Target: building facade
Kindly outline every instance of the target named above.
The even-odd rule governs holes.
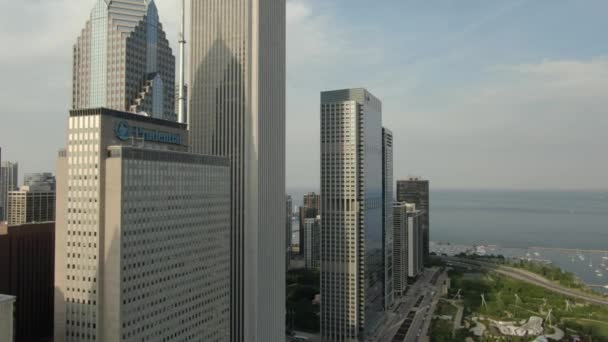
[[[8,192],[18,190],[18,163],[14,163],[6,161],[1,164],[0,170],[0,222],[6,221],[8,213]]]
[[[306,248],[304,232],[304,221],[311,218],[316,219],[320,212],[320,194],[316,194],[315,192],[309,192],[303,196],[303,205],[299,209],[299,242],[300,252],[303,256],[306,252]]]
[[[14,311],[15,297],[11,296],[5,295],[0,294],[0,341],[7,341],[11,342],[14,341]]]
[[[392,306],[394,298],[393,281],[393,199],[393,134],[389,129],[382,127],[382,134],[383,143],[382,147],[383,169],[382,173],[383,203],[383,234],[384,276],[384,286],[385,311]]]
[[[120,111],[126,111],[162,119],[176,121],[174,101],[175,81],[175,59],[159,18],[154,0],[97,0],[89,20],[74,46],[72,109],[80,109],[104,107]]]
[[[60,153],[57,170],[57,218],[55,266],[55,341],[98,341],[184,340],[229,341],[230,241],[230,192],[229,161],[224,158],[188,153],[186,125],[108,109],[72,110],[68,122],[68,148]]]
[[[395,202],[393,206],[393,257],[393,286],[395,296],[401,297],[406,293],[408,282],[408,226],[407,207],[405,203],[401,202]]]
[[[15,308],[15,341],[27,341],[36,342],[49,341],[53,336],[53,306],[54,246],[55,223],[51,222],[9,226],[0,226],[0,293],[17,297]]]
[[[13,191],[9,192],[8,201],[8,210],[7,219],[8,225],[20,225],[28,223],[45,222],[55,222],[55,205],[56,195],[54,190],[47,184],[35,184],[31,186],[22,186],[19,191]]]
[[[292,227],[293,205],[292,196],[286,195],[286,219],[285,223],[286,239],[286,270],[288,270],[290,265],[291,256],[292,234]]]
[[[321,291],[323,298],[321,302],[321,334],[324,341],[362,341],[369,337],[381,322],[384,315],[384,278],[383,213],[382,116],[381,102],[365,89],[347,89],[321,93]]]
[[[424,259],[427,260],[430,252],[430,203],[429,198],[430,194],[429,181],[416,177],[411,177],[405,180],[397,180],[397,202],[404,202],[416,204],[416,208],[422,212],[421,223],[423,238],[423,251]]]
[[[320,267],[320,228],[321,220],[319,216],[315,218],[308,218],[304,219],[304,235],[305,245],[309,247],[304,250],[304,256],[305,268],[310,269],[316,269]]]
[[[395,202],[393,206],[393,230],[394,234],[393,247],[393,278],[394,292],[396,296],[403,296],[406,292],[410,278],[414,279],[424,270],[423,245],[423,238],[421,224],[422,212],[416,209],[415,204],[402,202]]]
[[[232,203],[232,267],[231,322],[232,342],[255,342],[278,341],[285,339],[285,193],[285,120],[286,54],[286,0],[201,0],[192,2],[189,44],[190,51],[189,118],[192,150],[197,153],[230,157],[231,163]]]
[[[46,172],[44,173],[35,173],[25,174],[24,181],[23,185],[31,188],[29,189],[47,189],[50,191],[54,192],[56,188],[56,180],[55,176],[51,173]]]

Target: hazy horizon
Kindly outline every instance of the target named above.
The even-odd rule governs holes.
[[[478,0],[448,1],[413,1],[383,0],[383,6],[364,0],[287,0],[288,57],[287,64],[287,188],[319,188],[319,92],[331,89],[365,87],[383,101],[384,124],[395,134],[395,180],[414,174],[430,179],[433,189],[608,191],[608,159],[605,154],[608,125],[608,46],[602,44],[608,23],[605,19],[608,3],[600,0],[555,2],[550,0],[497,2]],[[19,161],[21,173],[54,171],[57,151],[65,145],[67,113],[71,105],[72,46],[87,20],[95,0],[59,0],[51,2],[0,0],[0,39],[7,48],[0,57],[0,70],[6,81],[0,87],[0,142],[3,160]],[[161,20],[176,54],[179,2],[156,0]]]

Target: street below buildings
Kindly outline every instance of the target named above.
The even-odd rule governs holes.
[[[388,313],[386,322],[375,337],[370,341],[379,342],[411,342],[428,340],[427,336],[436,306],[441,295],[441,285],[447,274],[437,269],[426,269],[416,282],[410,286],[406,294],[402,298],[397,298],[393,310]]]

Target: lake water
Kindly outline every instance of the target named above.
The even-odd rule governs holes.
[[[505,247],[515,247],[524,248],[533,246],[584,249],[608,250],[608,192],[524,192],[502,191],[433,191],[431,195],[431,240],[436,241],[446,241],[455,243],[478,244],[499,244]]]
[[[533,258],[549,260],[555,265],[574,273],[589,284],[608,284],[608,271],[603,252],[591,252],[590,250],[608,251],[608,192],[510,191],[431,191],[431,213],[430,217],[431,240],[436,242],[466,245],[496,245],[494,252],[512,256],[524,257],[529,254]],[[293,197],[295,205],[300,205],[305,191],[295,190],[290,193]],[[542,247],[572,249],[576,251],[540,250],[531,247]],[[603,277],[597,276],[600,271]]]

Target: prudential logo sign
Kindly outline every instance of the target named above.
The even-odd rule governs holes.
[[[182,138],[180,134],[171,133],[147,129],[142,127],[130,125],[128,121],[118,121],[115,127],[115,134],[117,138],[123,141],[131,139],[135,139],[153,142],[169,144],[182,145]]]

